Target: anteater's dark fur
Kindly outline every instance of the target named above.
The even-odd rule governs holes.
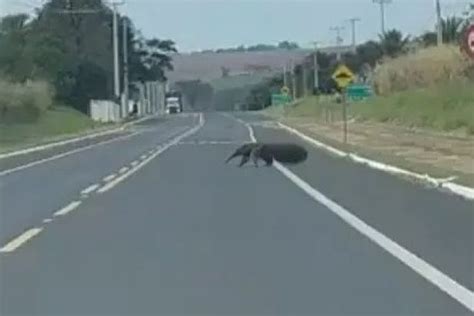
[[[280,163],[291,164],[301,163],[307,159],[307,151],[302,146],[290,143],[247,143],[238,148],[226,161],[226,163],[238,156],[242,156],[242,158],[239,167],[247,163],[251,156],[255,166],[258,166],[258,159],[264,160],[267,166],[271,166],[274,159]]]

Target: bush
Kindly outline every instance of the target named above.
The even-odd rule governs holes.
[[[374,87],[377,94],[386,95],[395,92],[416,88],[427,87],[444,81],[455,80],[465,77],[467,69],[472,66],[472,62],[465,59],[457,47],[447,45],[440,47],[432,47],[420,50],[418,52],[406,55],[393,59],[387,59],[374,70]]]
[[[23,122],[34,121],[45,111],[52,105],[53,99],[53,91],[48,83],[41,81],[31,81],[24,84],[7,82],[8,81],[0,81],[0,121],[4,123],[13,122]]]

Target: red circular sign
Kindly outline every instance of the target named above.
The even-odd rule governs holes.
[[[466,53],[472,58],[474,59],[474,24],[473,24],[469,26],[466,31],[463,45],[465,48]]]

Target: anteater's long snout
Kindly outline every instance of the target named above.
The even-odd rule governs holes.
[[[227,163],[231,160],[237,156],[238,156],[238,152],[234,152],[233,154],[228,157],[225,161],[225,163]]]

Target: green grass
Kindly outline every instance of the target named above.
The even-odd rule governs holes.
[[[474,82],[458,81],[441,84],[427,88],[421,88],[395,93],[388,96],[377,96],[362,102],[352,103],[348,106],[348,117],[354,117],[360,120],[368,120],[380,122],[389,122],[404,126],[423,128],[441,131],[464,131],[468,134],[474,134]],[[295,105],[286,107],[284,111],[286,116],[295,117],[310,117],[316,120],[325,120],[329,115],[333,120],[340,120],[342,116],[342,106],[334,101],[334,97],[316,97],[312,96],[300,101]],[[276,112],[273,106],[267,110],[268,113]]]
[[[317,121],[332,120],[330,121],[340,120],[342,117],[342,105],[335,102],[335,97],[329,96],[313,96],[301,99],[293,103],[285,106],[273,106],[269,107],[264,110],[265,114],[274,117],[279,117],[283,116],[288,117],[300,117],[309,118],[312,120]]]
[[[76,134],[86,132],[97,128],[104,127],[107,125],[94,122],[87,116],[69,107],[59,106],[45,111],[35,122],[29,123],[0,123],[0,143],[1,151],[7,151],[31,145],[69,137]]]
[[[450,131],[454,130],[465,129],[468,134],[474,134],[474,82],[468,82],[460,81],[441,84],[428,88],[422,88],[395,93],[389,96],[383,97],[376,97],[370,100],[352,105],[349,110],[351,114],[361,119],[383,122],[388,121],[407,126],[414,127],[428,128],[437,130]]]
[[[416,127],[422,129],[445,132],[452,131],[459,131],[474,135],[474,83],[459,81],[439,85],[428,88],[421,88],[395,93],[388,96],[378,96],[363,102],[351,103],[348,107],[348,117],[371,121],[393,123],[403,126]],[[312,135],[326,143],[342,150],[359,153],[363,156],[411,170],[442,178],[453,175],[458,177],[456,182],[470,186],[474,186],[474,177],[470,174],[450,170],[431,164],[411,161],[401,156],[395,156],[361,145],[344,144],[321,134]],[[304,118],[315,123],[327,121],[334,122],[342,119],[342,105],[335,102],[335,97],[317,97],[313,96],[298,101],[294,105],[269,107],[263,111],[264,114],[277,119],[284,117],[293,118]]]

